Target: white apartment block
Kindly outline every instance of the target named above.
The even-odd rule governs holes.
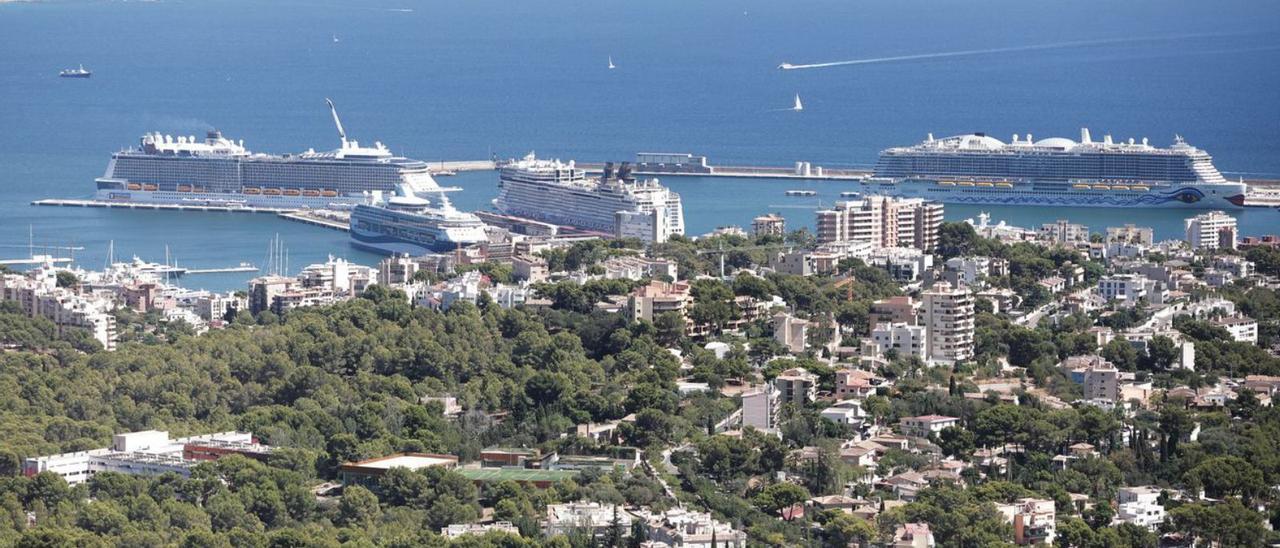
[[[152,430],[114,435],[111,447],[24,459],[22,466],[23,474],[28,477],[44,472],[50,472],[59,475],[71,486],[86,482],[100,472],[117,472],[122,474],[151,476],[172,472],[184,477],[189,477],[191,468],[203,460],[213,460],[207,457],[191,457],[188,445],[199,445],[219,448],[214,452],[223,453],[266,454],[271,448],[255,444],[251,433],[228,432],[174,439],[169,438],[168,432]]]
[[[816,389],[818,382],[818,376],[802,368],[792,368],[784,371],[774,379],[773,384],[781,401],[799,406],[803,406],[816,399]]]
[[[971,358],[974,353],[974,300],[971,294],[962,288],[955,288],[944,282],[940,282],[922,293],[922,307],[926,338],[925,352],[926,360],[936,362],[956,362]]]
[[[779,407],[779,399],[773,385],[767,384],[742,395],[742,424],[744,428],[749,426],[761,431],[772,432],[777,426]]]
[[[548,537],[558,535],[570,535],[576,531],[590,531],[594,537],[600,537],[606,534],[616,520],[625,534],[629,532],[633,521],[632,515],[619,506],[594,502],[573,502],[561,504],[552,504],[547,506],[547,515],[544,525],[544,532]]]
[[[1117,511],[1114,519],[1120,523],[1129,523],[1154,531],[1165,518],[1165,508],[1159,504],[1160,489],[1148,486],[1122,487],[1117,492]]]
[[[1216,319],[1213,323],[1227,330],[1230,334],[1233,341],[1255,344],[1258,342],[1258,325],[1257,321],[1251,318],[1243,316],[1233,316]]]
[[[1114,403],[1120,401],[1119,370],[1103,361],[1103,365],[1096,365],[1085,371],[1084,376],[1084,396],[1087,401],[1101,400]]]
[[[904,357],[915,356],[922,360],[926,359],[926,327],[896,322],[894,323],[879,323],[871,330],[871,340],[878,348],[882,355],[890,350],[895,350]]]
[[[795,317],[787,313],[778,313],[773,317],[774,335],[775,340],[784,346],[791,354],[800,354],[806,350],[810,321]]]
[[[899,420],[899,425],[903,434],[908,436],[927,437],[931,434],[936,434],[947,428],[959,425],[960,419],[956,417],[937,415],[926,415],[914,417],[904,417]]]
[[[747,548],[747,535],[726,523],[716,520],[708,513],[696,512],[679,508],[674,508],[660,514],[640,513],[637,517],[643,520],[649,541],[653,541],[653,546],[663,546],[671,548],[727,548]]]
[[[1153,302],[1158,302],[1154,293],[1159,290],[1157,282],[1139,274],[1115,274],[1101,277],[1098,283],[1098,293],[1105,301],[1115,300],[1127,305],[1133,304],[1144,298]]]
[[[906,247],[884,247],[872,251],[865,261],[870,266],[884,268],[894,280],[901,282],[911,282],[919,280],[924,272],[933,268],[933,255],[919,249]]]
[[[870,242],[875,247],[910,247],[930,252],[936,245],[938,230],[943,217],[944,205],[917,198],[898,198],[883,196],[868,196],[862,200],[837,202],[833,209],[817,211],[817,235],[819,243],[843,241]]]
[[[1154,232],[1152,228],[1148,227],[1138,227],[1132,224],[1125,224],[1124,226],[1118,227],[1107,227],[1106,232],[1106,243],[1129,244],[1143,245],[1148,247],[1154,245]]]
[[[1090,236],[1088,227],[1084,225],[1071,223],[1066,220],[1057,220],[1056,222],[1043,224],[1038,231],[1038,235],[1040,239],[1045,241],[1062,244],[1085,243],[1089,242]]]
[[[0,300],[15,301],[26,315],[33,318],[42,317],[52,322],[60,335],[72,329],[85,329],[109,351],[114,350],[117,336],[115,318],[111,313],[115,304],[109,299],[89,294],[84,296],[68,288],[56,287],[56,270],[50,264],[31,270],[27,275],[11,274],[0,274]]]
[[[1222,211],[1211,211],[1186,219],[1185,223],[1186,240],[1193,249],[1236,249],[1238,237],[1237,221],[1234,217]]]

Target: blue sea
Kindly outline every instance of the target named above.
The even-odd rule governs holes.
[[[1162,0],[1043,2],[1020,0],[707,0],[565,0],[183,1],[64,1],[0,3],[0,246],[0,257],[25,256],[30,231],[37,244],[83,246],[74,258],[91,269],[103,264],[110,241],[119,255],[162,260],[166,249],[182,266],[213,267],[264,261],[269,240],[279,234],[295,269],[333,254],[371,265],[378,257],[351,249],[344,233],[288,222],[264,215],[31,207],[32,199],[87,197],[112,152],[131,145],[146,131],[198,135],[213,126],[257,151],[281,153],[337,147],[337,136],[324,104],[326,96],[337,102],[348,134],[363,141],[381,140],[399,154],[426,160],[464,160],[537,154],[586,161],[631,159],[639,151],[692,152],[722,164],[869,166],[879,150],[936,136],[983,131],[1007,140],[1014,133],[1078,138],[1080,128],[1167,145],[1176,133],[1208,151],[1228,177],[1280,177],[1280,13],[1271,2]],[[839,199],[840,183],[671,178],[665,181],[683,195],[691,234],[778,210],[795,226],[812,225],[814,206]],[[960,220],[987,209],[995,218],[1026,227],[1064,217],[1096,228],[1129,222],[1155,227],[1161,238],[1179,237],[1185,211],[948,206],[947,217]],[[485,208],[496,192],[496,174],[482,171],[440,181],[466,188],[454,201],[471,208]],[[1238,212],[1244,234],[1280,233],[1280,214],[1273,209]],[[777,65],[904,57],[917,59],[781,72]],[[247,274],[188,277],[192,287],[239,288]],[[95,72],[89,80],[59,79],[56,72],[82,63]],[[817,198],[784,198],[788,188],[814,188]],[[804,97],[804,112],[786,112],[795,93]]]

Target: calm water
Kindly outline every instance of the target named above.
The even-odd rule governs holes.
[[[343,233],[252,215],[31,207],[34,198],[87,196],[112,151],[133,144],[144,131],[196,134],[214,125],[255,150],[285,153],[337,145],[322,98],[336,100],[349,134],[364,141],[381,140],[399,153],[423,159],[478,159],[527,153],[588,160],[629,159],[640,150],[695,152],[721,163],[789,164],[799,159],[830,166],[869,165],[880,149],[935,136],[982,130],[1005,139],[1012,133],[1077,136],[1080,125],[1121,138],[1148,136],[1162,146],[1177,132],[1214,154],[1218,167],[1229,174],[1280,176],[1280,13],[1270,2],[1087,1],[1051,4],[1016,1],[967,2],[946,0],[629,2],[623,0],[519,2],[496,0],[322,2],[225,0],[214,2],[60,2],[0,5],[0,245],[25,246],[30,225],[38,242],[87,247],[76,255],[88,267],[100,266],[113,239],[118,253],[162,260],[166,246],[186,266],[227,266],[246,260],[262,264],[268,240],[278,233],[287,244],[294,269],[332,254],[371,264],[376,258],[349,248]],[[825,204],[838,199],[841,184],[671,178],[666,181],[684,196],[690,233],[746,222],[763,211],[781,211],[795,225],[811,225],[813,198],[786,198],[782,190],[810,185]],[[1098,228],[1127,221],[1156,227],[1159,237],[1177,237],[1185,211],[949,207],[948,218],[966,218],[986,208],[995,218],[1026,226],[1064,217]],[[808,63],[1083,41],[1112,41],[1106,44],[787,72],[774,69],[781,62]],[[455,201],[483,208],[494,195],[496,174],[475,172],[442,181],[467,188]],[[1240,213],[1244,233],[1280,232],[1280,214],[1267,210]],[[190,277],[190,286],[239,288],[246,275]],[[57,70],[80,63],[96,72],[90,81],[59,80]],[[804,113],[780,112],[797,92],[805,99]],[[3,246],[0,256],[18,256],[26,250]],[[605,70],[608,55],[619,67]]]

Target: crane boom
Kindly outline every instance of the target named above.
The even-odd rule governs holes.
[[[342,125],[334,103],[328,97],[325,100],[329,107],[341,140],[345,144],[347,140],[344,129]]]

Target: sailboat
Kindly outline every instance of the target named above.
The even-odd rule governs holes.
[[[798,94],[796,94],[794,100],[794,104],[791,110],[794,111],[803,111],[803,105],[800,98]]]
[[[333,43],[339,43],[340,41],[340,39],[334,34],[332,38]]]
[[[611,56],[609,56],[608,59],[608,69],[615,69],[616,67],[612,60]]]

